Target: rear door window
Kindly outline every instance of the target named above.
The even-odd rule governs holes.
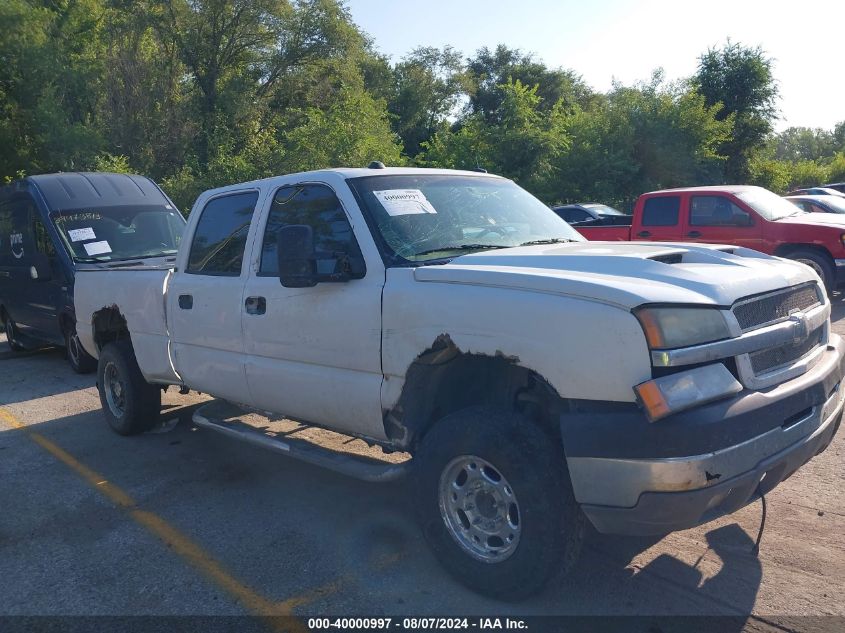
[[[247,239],[259,192],[249,191],[221,196],[210,200],[202,210],[192,241],[186,273],[223,276],[240,276]]]
[[[641,226],[673,226],[678,225],[680,205],[680,196],[659,196],[646,199],[643,209]]]

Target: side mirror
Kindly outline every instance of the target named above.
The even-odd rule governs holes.
[[[32,259],[32,263],[30,267],[30,275],[33,280],[42,281],[49,281],[52,277],[52,271],[48,257],[42,254],[36,254]]]
[[[314,287],[318,282],[314,235],[312,227],[307,225],[289,225],[281,228],[277,234],[277,246],[278,268],[280,281],[283,286],[293,288]]]

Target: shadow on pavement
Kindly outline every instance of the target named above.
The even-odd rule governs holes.
[[[395,615],[634,616],[735,616],[719,624],[719,631],[740,631],[754,605],[762,574],[760,561],[750,553],[753,541],[736,523],[709,531],[696,565],[662,553],[640,568],[632,561],[661,539],[591,535],[580,563],[569,577],[554,581],[541,595],[517,604],[492,601],[469,592],[446,575],[433,558],[413,519],[415,502],[409,481],[369,485],[192,427],[191,416],[197,405],[173,407],[162,413],[161,420],[180,419],[170,430],[129,438],[118,437],[108,429],[98,410],[30,426],[126,492],[144,509],[156,513],[212,554],[237,578],[277,601],[323,586],[337,588],[297,612],[301,614]],[[127,553],[112,546],[130,519],[117,508],[96,510],[98,519],[89,516],[91,503],[52,509],[53,520],[63,524],[60,533],[40,533],[45,509],[0,491],[0,499],[13,516],[2,531],[12,541],[32,546],[8,552],[0,538],[0,560],[13,555],[15,573],[5,574],[6,586],[26,588],[28,571],[61,554],[74,564],[95,568],[84,581],[64,577],[57,571],[47,573],[52,586],[50,601],[26,604],[37,613],[50,613],[58,605],[72,603],[79,612],[103,610],[124,613],[97,569],[107,576]],[[24,471],[16,482],[14,472],[30,464],[31,443],[19,430],[0,433],[4,456],[23,450],[4,473],[10,491],[26,482],[31,500],[65,495],[64,489],[89,498],[99,495],[69,470],[57,479],[33,478]],[[135,543],[133,548],[155,548],[139,558],[133,574],[146,578],[143,591],[150,594],[171,592],[167,571],[160,568],[160,543]],[[198,613],[215,613],[210,604],[188,605]],[[174,555],[168,564],[186,566]],[[76,545],[70,551],[62,546],[69,541]],[[707,561],[707,574],[698,564]]]

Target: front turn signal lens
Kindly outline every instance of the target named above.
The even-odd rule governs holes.
[[[637,399],[644,410],[650,422],[655,422],[672,414],[700,405],[734,395],[742,391],[743,387],[723,364],[715,363],[644,382],[634,387]]]

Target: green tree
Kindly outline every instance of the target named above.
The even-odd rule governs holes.
[[[431,47],[417,48],[394,67],[394,91],[388,103],[388,110],[393,116],[393,127],[402,139],[406,153],[413,157],[420,152],[423,142],[431,138],[444,121],[455,111],[465,88],[466,79],[464,74],[461,54],[447,46],[442,49]]]
[[[560,105],[548,111],[541,110],[537,86],[525,86],[521,81],[515,79],[496,88],[501,94],[498,106],[492,117],[497,123],[491,123],[480,113],[467,116],[454,131],[444,124],[429,142],[423,143],[424,151],[419,158],[422,165],[465,169],[477,166],[510,177],[541,197],[549,198],[557,177],[556,157],[567,147],[569,141],[566,129],[566,117]]]
[[[284,22],[291,12],[291,6],[284,0],[150,0],[154,23],[164,39],[173,42],[177,52],[199,90],[198,107],[201,125],[196,149],[201,163],[208,163],[211,140],[217,138],[218,128],[227,128],[236,123],[243,107],[248,108],[258,89],[264,92],[278,77],[279,44],[284,41]]]
[[[726,179],[735,182],[746,182],[750,175],[749,163],[755,151],[763,147],[777,114],[776,105],[778,90],[772,71],[772,61],[761,48],[750,48],[728,41],[722,49],[712,48],[700,57],[697,71],[692,81],[695,88],[704,98],[708,107],[722,105],[716,117],[720,120],[733,119],[733,129],[731,137],[720,146],[720,153],[726,157],[724,173]]]
[[[732,119],[720,121],[717,116],[720,106],[707,106],[703,97],[684,82],[665,84],[662,73],[658,70],[649,82],[627,87],[617,84],[600,105],[590,110],[579,110],[572,117],[568,127],[572,140],[570,150],[560,156],[559,169],[561,175],[555,199],[561,201],[592,199],[614,202],[623,207],[629,206],[638,195],[644,191],[668,187],[718,183],[724,158],[719,154],[719,148],[729,137]]]
[[[775,152],[775,158],[782,160],[814,160],[822,158],[831,158],[836,150],[833,133],[820,128],[791,127],[774,136]]]
[[[31,2],[24,0],[6,0],[0,4],[0,103],[0,175],[10,176],[21,170],[31,173],[79,168],[89,163],[102,147],[103,138],[94,120],[100,102],[103,65],[102,46],[104,6],[97,0],[78,0],[74,2]]]
[[[469,96],[468,109],[470,113],[480,114],[490,122],[496,122],[496,116],[504,96],[499,86],[517,80],[526,86],[537,87],[538,109],[549,111],[561,104],[566,110],[576,105],[587,107],[596,96],[575,71],[560,69],[551,69],[531,55],[499,44],[493,51],[486,47],[479,50],[474,57],[467,61],[468,88]]]

